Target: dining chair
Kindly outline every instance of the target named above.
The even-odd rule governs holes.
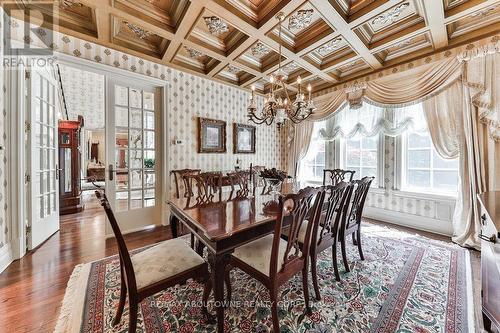
[[[248,195],[250,191],[250,185],[252,181],[251,171],[235,171],[227,173],[230,182],[231,190],[231,194],[235,193],[237,197],[243,197]],[[256,186],[251,186],[253,190]]]
[[[312,220],[319,218],[320,208],[324,197],[322,188],[315,188],[309,187],[301,190],[296,194],[290,194],[278,197],[278,213],[273,234],[260,238],[235,249],[230,259],[229,267],[237,267],[263,284],[270,291],[272,320],[274,332],[280,332],[278,315],[277,300],[279,287],[285,283],[298,273],[302,271],[302,283],[307,314],[312,314],[309,302],[308,281],[308,261],[310,236],[312,229],[312,223],[307,226],[304,239],[303,250],[300,250],[298,237],[301,229],[311,209],[313,213]],[[288,237],[286,241],[280,237],[285,221],[289,226]],[[229,288],[228,298],[230,299],[231,293]],[[228,269],[225,274],[230,274]]]
[[[346,272],[350,271],[346,253],[346,238],[350,235],[352,235],[354,245],[357,245],[361,261],[364,260],[364,256],[361,243],[361,227],[362,215],[367,195],[370,187],[375,177],[365,177],[361,179],[353,181],[352,183],[354,187],[352,197],[349,201],[346,213],[342,215],[341,225],[339,232],[339,237],[341,245],[342,256]]]
[[[176,192],[175,191],[175,196],[176,198],[180,198],[181,183],[182,182],[184,190],[183,197],[186,197],[188,194],[188,187],[186,183],[184,181],[184,176],[193,174],[198,174],[202,171],[199,169],[180,169],[176,170],[171,170],[170,173],[174,175],[174,180]]]
[[[337,249],[339,229],[341,218],[347,212],[347,207],[352,191],[352,184],[342,181],[335,185],[328,185],[324,186],[324,195],[325,197],[320,218],[316,219],[313,225],[311,235],[310,255],[311,261],[311,272],[315,294],[317,300],[321,300],[317,274],[317,259],[319,254],[327,249],[331,248],[332,252],[332,259],[336,280],[340,282],[340,276],[337,263]],[[299,241],[302,249],[304,246],[306,229],[304,224],[299,235]]]
[[[216,193],[218,196],[220,202],[222,198],[222,172],[203,172],[205,173],[183,175],[183,179],[187,187],[187,197],[191,198],[194,197],[197,204],[209,203],[214,201]]]
[[[353,177],[356,171],[352,170],[334,169],[324,169],[323,184],[323,185],[327,185],[327,181],[328,182],[332,185],[336,185],[338,183],[343,181],[350,182],[353,180]]]
[[[142,300],[165,289],[184,283],[189,279],[194,279],[205,281],[205,285],[203,293],[204,315],[210,319],[206,306],[211,287],[207,263],[181,239],[171,239],[154,245],[139,252],[131,254],[128,249],[116,219],[105,194],[98,190],[95,193],[106,213],[118,244],[121,280],[119,304],[112,325],[115,326],[120,323],[128,293],[129,315],[129,333],[136,333],[138,307]]]

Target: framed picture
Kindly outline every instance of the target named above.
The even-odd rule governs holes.
[[[198,117],[198,153],[222,153],[226,152],[226,122],[218,120],[211,119]]]
[[[256,127],[254,126],[234,123],[233,125],[234,153],[255,153],[256,131]]]

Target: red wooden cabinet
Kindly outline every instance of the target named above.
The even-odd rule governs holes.
[[[59,191],[60,215],[70,214],[83,211],[84,207],[81,198],[81,182],[80,184],[81,164],[80,133],[83,123],[83,117],[76,121],[59,121]]]

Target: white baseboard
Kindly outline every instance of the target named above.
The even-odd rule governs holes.
[[[369,218],[389,223],[412,228],[433,233],[451,237],[452,235],[452,221],[446,221],[410,214],[366,206],[364,209],[363,216]]]
[[[6,244],[1,248],[0,249],[0,273],[4,271],[10,264],[14,260],[11,247],[11,244]]]

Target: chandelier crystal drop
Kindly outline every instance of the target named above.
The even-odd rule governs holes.
[[[276,123],[279,130],[285,125],[287,121],[297,124],[308,118],[316,109],[311,98],[312,87],[308,83],[307,90],[308,95],[307,100],[302,88],[302,81],[300,76],[297,77],[297,81],[298,90],[293,101],[291,100],[289,90],[285,83],[287,77],[281,63],[282,55],[282,46],[280,42],[279,48],[278,69],[275,74],[269,75],[269,82],[272,90],[265,96],[263,108],[259,111],[257,107],[255,92],[255,86],[251,85],[252,92],[248,109],[248,119],[256,124],[264,124],[269,125]],[[276,17],[279,21],[279,37],[281,41],[282,22],[286,18],[281,11]]]

